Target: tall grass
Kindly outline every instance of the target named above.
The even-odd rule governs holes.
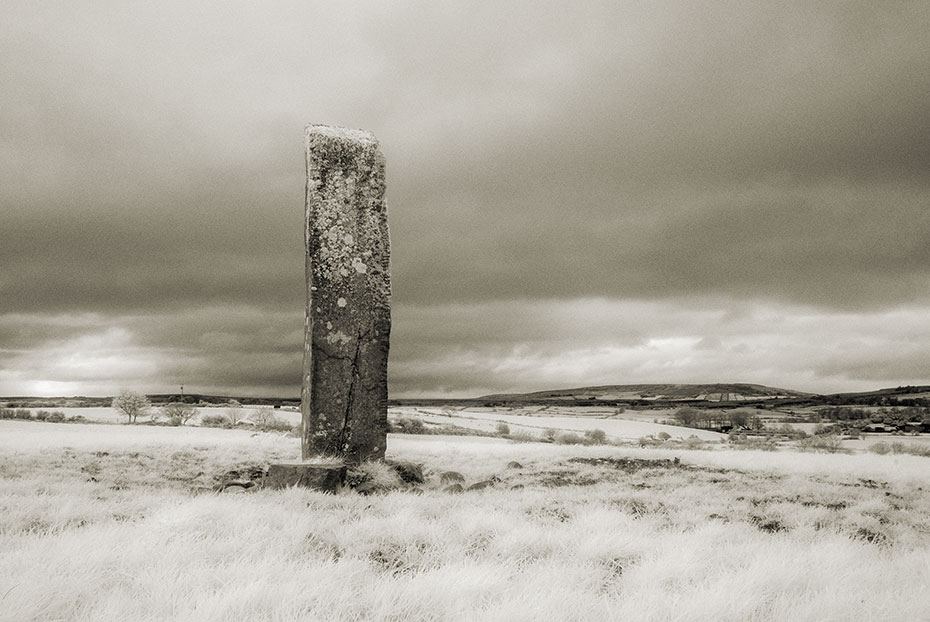
[[[56,426],[0,421],[0,621],[36,620],[233,621],[362,620],[793,620],[919,620],[930,610],[930,565],[926,564],[930,502],[918,488],[930,484],[923,458],[903,456],[697,451],[509,442],[497,439],[405,436],[389,438],[389,456],[424,463],[428,482],[420,495],[399,491],[362,497],[350,491],[331,496],[299,489],[231,495],[203,491],[213,474],[241,466],[278,460],[298,454],[297,439],[237,430],[111,426]],[[469,483],[498,475],[502,481],[477,493],[443,494],[440,473],[460,471]],[[523,467],[507,469],[513,459]]]

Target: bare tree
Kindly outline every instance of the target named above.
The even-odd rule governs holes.
[[[196,413],[196,409],[191,405],[179,402],[168,404],[163,411],[171,425],[185,425]]]
[[[237,425],[243,418],[243,411],[241,403],[234,399],[230,399],[227,404],[227,416],[230,422],[233,426]]]
[[[112,407],[124,415],[128,416],[128,423],[135,423],[139,415],[144,415],[151,405],[151,403],[145,395],[123,389],[118,396],[113,399]]]
[[[275,424],[277,420],[271,408],[264,407],[259,409],[256,413],[252,414],[250,418],[256,425],[271,425]]]

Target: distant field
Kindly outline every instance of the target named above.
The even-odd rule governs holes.
[[[674,438],[687,438],[692,435],[704,440],[718,440],[725,436],[714,432],[651,423],[650,416],[641,416],[636,420],[626,420],[625,414],[617,414],[615,409],[572,408],[568,407],[515,409],[469,408],[462,409],[403,407],[390,407],[389,418],[416,417],[427,422],[438,424],[452,423],[457,426],[486,431],[494,431],[498,422],[505,422],[514,428],[539,433],[548,428],[565,431],[583,432],[592,429],[602,429],[613,439],[632,440],[664,431]],[[124,423],[126,418],[110,407],[90,408],[56,408],[68,417],[80,416],[92,422],[109,423]],[[300,413],[292,410],[277,409],[272,411],[275,417],[293,425],[300,423]],[[224,414],[228,412],[225,407],[197,407],[197,414],[191,423],[197,425],[204,415]],[[248,419],[262,409],[254,407],[242,407],[239,414],[244,419]],[[142,416],[141,421],[146,421],[148,417]],[[658,413],[650,410],[650,415]]]
[[[538,434],[547,429],[581,432],[597,429],[603,430],[609,437],[619,440],[635,440],[645,436],[654,435],[665,432],[673,438],[686,438],[693,436],[703,440],[717,441],[727,436],[716,432],[659,424],[647,421],[621,419],[625,414],[614,414],[609,409],[602,412],[589,409],[560,410],[535,408],[517,409],[502,409],[473,407],[461,409],[400,407],[389,409],[392,415],[398,417],[406,416],[417,417],[425,421],[438,424],[447,423],[484,430],[493,430],[500,421],[513,428]]]
[[[89,421],[101,423],[126,423],[126,417],[111,407],[99,407],[61,408],[51,407],[43,410],[54,411],[61,411],[67,417],[83,417]],[[292,424],[300,423],[300,413],[293,410],[279,409],[272,409],[274,416]],[[225,414],[228,410],[224,407],[195,407],[197,413],[192,421],[195,425],[206,414]],[[263,409],[257,407],[247,407],[241,407],[241,416],[245,419]],[[150,410],[157,414],[161,412],[161,407],[156,407]],[[147,421],[149,416],[141,416],[140,421]],[[41,409],[32,408],[28,409],[33,413]]]
[[[921,620],[930,609],[928,549],[930,542],[930,459],[899,455],[734,451],[695,451],[516,443],[497,438],[389,435],[388,456],[424,463],[427,480],[418,494],[400,491],[366,497],[347,491],[334,496],[298,489],[233,495],[208,492],[215,477],[228,469],[296,458],[298,439],[277,434],[192,427],[86,426],[0,420],[0,621],[100,620],[240,622],[318,620],[480,620],[497,621],[566,620],[721,621]],[[470,483],[497,476],[501,480],[484,490],[455,494],[443,492],[439,474],[455,469]]]

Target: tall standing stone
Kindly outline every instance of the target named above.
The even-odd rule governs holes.
[[[305,222],[307,299],[301,404],[302,420],[302,460],[323,456],[342,458],[347,464],[385,457],[387,426],[387,372],[390,326],[389,238],[385,200],[384,158],[376,137],[365,131],[309,124],[306,130],[306,155],[307,173]]]

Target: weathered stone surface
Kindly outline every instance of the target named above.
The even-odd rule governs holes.
[[[342,486],[346,477],[346,465],[337,464],[325,465],[301,463],[271,464],[264,480],[264,487],[275,489],[285,488],[295,486],[311,488],[327,492],[337,492]]]
[[[304,461],[315,456],[336,456],[351,464],[384,457],[387,431],[387,369],[390,327],[389,238],[385,200],[384,160],[378,141],[369,132],[310,124],[306,131],[307,184],[305,222],[307,297],[302,393],[302,454]]]

